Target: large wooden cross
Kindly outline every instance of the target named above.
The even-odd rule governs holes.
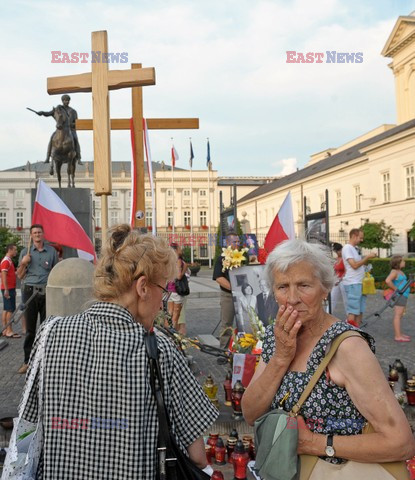
[[[132,90],[132,115],[134,127],[134,131],[136,167],[136,209],[145,213],[144,169],[143,121],[143,102],[142,87],[134,87]],[[154,118],[152,119],[147,119],[147,129],[199,129],[199,118]],[[112,130],[130,130],[130,119],[110,119],[110,125]],[[89,130],[93,129],[93,121],[90,119],[77,119],[76,124],[76,130]],[[135,227],[144,227],[145,223],[145,216],[141,219],[135,218]],[[132,64],[132,70],[142,69],[140,64]]]
[[[92,72],[76,75],[47,78],[47,90],[49,94],[92,92],[93,112],[92,126],[94,143],[94,186],[96,195],[102,196],[101,216],[102,238],[106,239],[108,224],[108,197],[112,192],[111,169],[110,134],[109,90],[149,85],[155,85],[155,68],[147,68],[127,70],[109,70],[108,63],[100,62],[92,62]],[[104,53],[108,52],[107,31],[92,32],[92,51]]]

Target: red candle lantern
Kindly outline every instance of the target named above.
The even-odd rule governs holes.
[[[226,449],[224,445],[223,441],[221,437],[220,436],[217,440],[215,448],[215,463],[219,465],[225,465],[226,463],[225,457],[226,455]]]
[[[405,391],[406,391],[406,393],[409,406],[410,405],[415,405],[415,380],[413,379],[412,379],[407,380]]]
[[[226,444],[228,458],[228,462],[231,463],[232,463],[232,454],[234,450],[237,440],[237,438],[233,437],[229,437],[227,441],[227,446]]]
[[[249,454],[245,450],[244,446],[241,440],[238,440],[235,447],[234,451],[232,455],[232,460],[234,471],[234,479],[239,480],[246,480],[247,465],[249,461]]]
[[[210,433],[206,444],[210,446],[210,455],[213,460],[215,457],[215,448],[219,435],[219,434],[215,432],[216,433]]]
[[[232,401],[233,413],[235,418],[240,418],[242,417],[242,413],[241,402],[245,389],[242,384],[240,380],[237,380],[235,384],[234,385],[232,392]]]
[[[223,473],[217,470],[214,470],[212,476],[211,475],[211,480],[224,480],[224,478]]]
[[[225,400],[224,404],[227,406],[232,406],[232,373],[228,372],[225,379],[223,386],[225,391]]]

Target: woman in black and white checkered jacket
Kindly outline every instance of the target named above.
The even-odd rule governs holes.
[[[42,454],[38,475],[41,479],[154,479],[156,475],[158,420],[155,401],[150,388],[149,369],[144,340],[145,331],[151,329],[164,294],[166,282],[176,277],[176,254],[162,239],[150,236],[141,236],[127,225],[120,225],[112,230],[110,238],[96,267],[94,285],[97,302],[89,309],[77,315],[61,318],[54,324],[46,340],[43,373],[44,371],[43,420],[44,432]],[[206,467],[206,462],[202,434],[214,421],[218,413],[207,398],[188,367],[184,358],[167,338],[158,335],[157,339],[164,386],[164,398],[178,443],[201,468]],[[36,423],[38,419],[38,385],[36,381],[23,412],[23,419]],[[42,326],[35,342],[32,358],[39,347],[39,337],[47,321]]]

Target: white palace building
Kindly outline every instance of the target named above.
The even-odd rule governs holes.
[[[218,171],[175,169],[173,187],[171,168],[153,161],[158,232],[165,233],[173,229],[178,233],[186,233],[191,229],[194,234],[206,234],[207,230],[215,232],[219,221],[219,192],[222,192],[224,207],[230,204],[233,184],[237,184],[237,204],[238,218],[251,233],[256,233],[261,243],[288,191],[292,194],[296,234],[303,234],[303,197],[307,197],[307,204],[312,212],[318,212],[325,200],[325,189],[329,192],[330,233],[333,239],[347,239],[347,231],[368,221],[377,222],[383,220],[394,227],[398,236],[393,252],[415,252],[415,239],[410,239],[408,233],[415,219],[415,15],[399,17],[381,53],[392,60],[389,66],[394,74],[397,111],[397,125],[382,125],[337,148],[330,148],[312,155],[304,168],[284,177],[221,177]],[[52,187],[57,187],[57,181],[48,174],[49,166],[42,163],[28,164],[0,172],[0,225],[26,231],[31,222],[31,191],[36,188],[36,180],[42,178]],[[109,199],[109,225],[128,221],[130,206],[130,162],[112,163],[113,194]],[[99,231],[100,199],[93,195],[93,162],[85,162],[84,166],[77,166],[76,187],[90,188],[94,226]],[[150,187],[146,178],[146,226],[152,227]],[[207,251],[203,245],[197,256],[206,259]]]

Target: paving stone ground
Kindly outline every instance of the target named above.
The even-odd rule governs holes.
[[[389,364],[393,363],[396,359],[400,359],[408,369],[410,375],[415,374],[415,296],[411,295],[406,313],[402,323],[404,332],[412,337],[414,341],[407,343],[398,343],[394,341],[392,322],[393,310],[388,308],[379,319],[372,318],[366,329],[376,340],[376,355],[386,376]],[[219,299],[219,291],[216,283],[211,280],[211,271],[202,269],[196,278],[191,278],[191,285],[192,293],[188,299],[187,306],[187,321],[188,335],[193,337],[199,334],[211,334],[218,323],[220,314]],[[16,373],[23,360],[23,338],[7,340],[8,346],[0,351],[0,418],[16,415],[24,382],[24,376]],[[228,366],[218,364],[216,358],[191,348],[187,353],[193,356],[194,361],[193,370],[202,384],[207,374],[212,374],[219,387],[219,398],[222,403],[224,399],[223,384]],[[366,317],[378,310],[385,304],[380,292],[377,295],[368,296]],[[232,423],[231,408],[221,406],[221,425],[225,431]],[[240,431],[250,432],[250,428],[243,422],[239,422]],[[340,318],[344,318],[341,303],[334,313]],[[4,441],[5,432],[0,431],[0,447]],[[408,415],[412,421],[414,415],[411,410]],[[20,325],[16,325],[15,331],[20,332]],[[219,335],[219,326],[214,334]]]

